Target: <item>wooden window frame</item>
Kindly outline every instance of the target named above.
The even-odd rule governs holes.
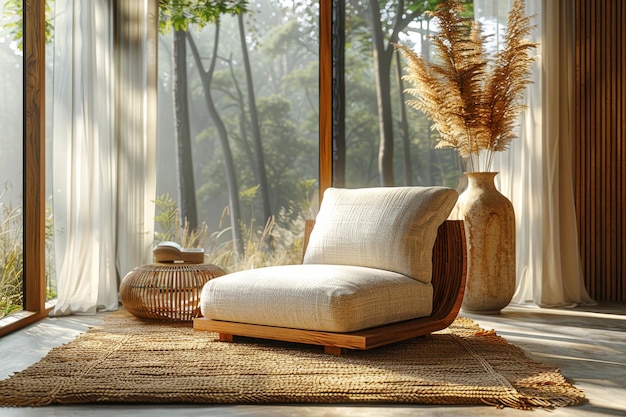
[[[332,76],[333,70],[332,29],[333,1],[326,1],[320,0],[320,25],[319,29],[320,33],[319,68],[319,98],[320,102],[319,139],[319,194],[320,202],[325,189],[332,186],[333,176],[332,170],[333,160],[332,130],[333,130],[332,108],[333,96],[333,81]]]
[[[23,69],[23,224],[24,228],[23,241],[23,311],[12,314],[0,320],[0,336],[31,324],[47,316],[46,301],[45,252],[45,120],[45,0],[24,0],[23,5]]]

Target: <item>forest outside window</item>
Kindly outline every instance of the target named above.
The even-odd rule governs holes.
[[[186,247],[204,246],[211,261],[231,270],[281,263],[297,262],[301,254],[301,239],[304,220],[315,215],[318,181],[319,108],[319,2],[261,0],[246,2],[226,2],[216,20],[197,9],[178,10],[173,3],[160,13],[157,190],[155,228],[155,240],[177,240]]]

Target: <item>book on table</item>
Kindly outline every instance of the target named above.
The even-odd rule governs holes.
[[[153,250],[153,254],[156,262],[161,263],[204,263],[204,248],[184,248],[176,242],[170,241],[161,241]]]

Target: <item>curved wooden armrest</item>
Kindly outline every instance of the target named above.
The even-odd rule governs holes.
[[[466,241],[464,225],[462,220],[447,220],[439,227],[438,234],[433,249],[433,274],[432,278],[433,292],[433,312],[429,317],[433,320],[441,320],[442,329],[448,326],[454,321],[460,310],[465,290],[467,267],[467,260]]]

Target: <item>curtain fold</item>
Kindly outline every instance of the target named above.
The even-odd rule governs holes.
[[[573,148],[574,96],[574,4],[569,0],[542,1],[538,0],[527,0],[527,14],[535,16],[533,21],[537,26],[533,41],[538,42],[537,59],[532,70],[532,83],[529,87],[526,98],[528,107],[521,117],[519,139],[514,140],[509,151],[501,153],[495,157],[493,169],[500,172],[498,186],[501,192],[512,200],[516,213],[517,245],[516,255],[518,283],[513,303],[533,303],[542,307],[569,307],[581,304],[594,304],[585,289],[580,260],[574,200]],[[497,0],[507,11],[511,0]]]
[[[124,179],[117,183],[117,257],[117,268],[119,276],[123,277],[136,266],[150,262],[152,258],[152,251],[156,193],[156,160],[157,66],[156,46],[158,21],[158,3],[154,0],[131,1],[123,0],[116,0],[116,20],[121,23],[116,26],[116,132],[119,160],[117,166],[119,178]]]
[[[55,0],[55,33],[53,63],[51,119],[52,117],[52,202],[53,206],[57,286],[58,298],[51,315],[92,314],[99,310],[113,310],[118,308],[118,283],[125,270],[118,269],[120,242],[152,239],[152,224],[142,217],[153,203],[155,191],[148,188],[154,183],[154,164],[144,161],[154,153],[155,138],[147,138],[144,130],[138,134],[129,135],[117,127],[116,120],[117,111],[114,21],[114,1],[106,0],[85,1],[75,0]],[[146,119],[145,100],[131,111],[140,122]],[[120,189],[125,193],[136,193],[141,202],[131,206],[120,195]],[[127,178],[125,168],[130,165],[141,166],[132,178]],[[142,216],[132,216],[120,226],[120,216],[129,217],[127,209],[138,211]],[[142,259],[148,259],[147,248],[141,245]],[[146,85],[135,85],[135,91],[142,90]],[[131,268],[127,260],[124,268]],[[124,255],[130,253],[124,247]]]

